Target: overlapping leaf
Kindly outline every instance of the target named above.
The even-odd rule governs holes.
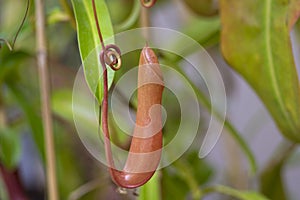
[[[76,19],[77,27],[79,49],[84,69],[86,80],[91,90],[97,99],[100,104],[102,98],[102,94],[101,90],[102,86],[102,68],[99,60],[100,46],[100,41],[97,30],[93,12],[92,1],[72,0],[72,3]],[[113,30],[111,21],[109,13],[106,4],[104,0],[96,0],[96,8],[102,34],[104,40],[109,38],[113,36]],[[114,74],[113,70],[109,68],[108,69],[109,86],[111,84]]]
[[[241,1],[231,0],[221,0],[221,11],[222,34],[221,38],[222,52],[225,58],[232,68],[239,72],[254,89],[265,105],[273,117],[278,127],[285,136],[294,141],[300,142],[300,94],[299,83],[293,57],[289,33],[290,27],[295,21],[299,13],[299,0],[288,1],[284,0],[245,0]]]

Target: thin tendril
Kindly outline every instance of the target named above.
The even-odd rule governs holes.
[[[107,159],[110,166],[110,168],[115,168],[114,162],[112,156],[110,141],[110,138],[108,126],[108,78],[106,64],[107,64],[114,70],[116,70],[120,68],[121,62],[120,56],[121,54],[120,50],[117,46],[112,44],[105,46],[103,40],[96,11],[96,9],[95,0],[92,0],[92,1],[94,16],[99,37],[102,48],[102,50],[99,57],[100,57],[100,61],[102,66],[103,74],[103,99],[101,104],[101,108],[99,105],[99,127],[98,131],[100,131],[101,121],[102,123],[102,130],[105,137],[104,138],[105,150]],[[114,58],[111,62],[107,63],[108,58],[110,54]]]
[[[109,65],[112,69],[116,71],[116,70],[120,69],[121,65],[121,57],[120,59],[121,52],[119,48],[116,45],[112,44],[104,46],[103,37],[101,31],[97,15],[95,0],[92,0],[93,10],[94,17],[97,29],[98,34],[102,48],[102,50],[100,56],[101,64],[104,65],[103,72],[104,73],[106,69],[106,64]],[[112,61],[111,59],[112,57]]]
[[[21,31],[27,17],[29,10],[30,4],[30,0],[27,0],[27,2],[25,14],[19,27],[17,31],[13,40],[12,44],[11,46],[9,42],[8,41],[8,40],[1,38],[0,39],[0,43],[1,41],[3,42],[7,45],[10,51],[13,51],[14,50],[14,46],[18,36],[20,32]],[[1,47],[1,42],[0,44],[0,49]]]
[[[154,5],[156,2],[156,0],[140,0],[143,7],[150,8],[153,6],[154,6]]]

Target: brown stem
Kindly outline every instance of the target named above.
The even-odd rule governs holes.
[[[56,175],[55,160],[55,154],[53,133],[52,120],[50,102],[50,86],[48,69],[47,56],[47,47],[46,40],[45,23],[44,0],[35,0],[36,16],[36,27],[37,49],[37,61],[39,76],[40,83],[41,105],[43,125],[45,138],[46,165],[47,176],[48,194],[48,200],[58,200],[57,185]]]

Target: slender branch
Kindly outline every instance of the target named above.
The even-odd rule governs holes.
[[[50,86],[48,69],[47,56],[47,47],[46,40],[45,23],[44,0],[35,0],[36,16],[36,27],[37,49],[37,62],[39,74],[40,84],[41,104],[42,116],[45,138],[46,165],[47,174],[48,196],[48,200],[58,200],[57,185],[55,164],[55,156],[54,143],[53,132],[51,111],[50,104]]]
[[[105,185],[105,181],[104,181],[100,179],[96,179],[91,181],[90,181],[82,185],[71,193],[70,194],[68,198],[68,200],[77,200],[79,199],[90,192],[96,189],[101,187],[104,183]]]
[[[175,163],[175,166],[179,169],[178,172],[181,177],[186,183],[190,189],[192,197],[192,199],[197,199],[197,200],[202,198],[202,196],[203,196],[201,187],[199,187],[196,179],[190,169],[191,169],[191,167],[189,163],[184,160],[183,161],[179,161]]]

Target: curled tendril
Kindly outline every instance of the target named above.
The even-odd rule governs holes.
[[[108,65],[109,66],[115,71],[119,70],[121,66],[121,52],[118,46],[117,46],[113,44],[109,44],[108,46],[107,44],[101,52],[100,55],[100,59],[102,66]]]
[[[149,8],[153,6],[156,2],[156,0],[140,0],[142,5],[143,6],[147,8]]]
[[[102,66],[104,70],[107,64],[108,65],[115,71],[121,68],[121,53],[120,48],[113,44],[105,45],[104,44],[103,39],[97,15],[95,0],[92,0],[92,2],[94,17],[98,33],[99,38],[102,48],[102,50],[100,54],[100,61],[102,65]]]
[[[13,40],[12,44],[9,43],[9,41],[3,38],[0,38],[0,50],[2,46],[1,42],[5,43],[8,47],[10,51],[13,51],[15,43],[20,32],[24,24],[28,14],[30,5],[30,0],[27,0],[26,10],[24,16],[20,25]]]

